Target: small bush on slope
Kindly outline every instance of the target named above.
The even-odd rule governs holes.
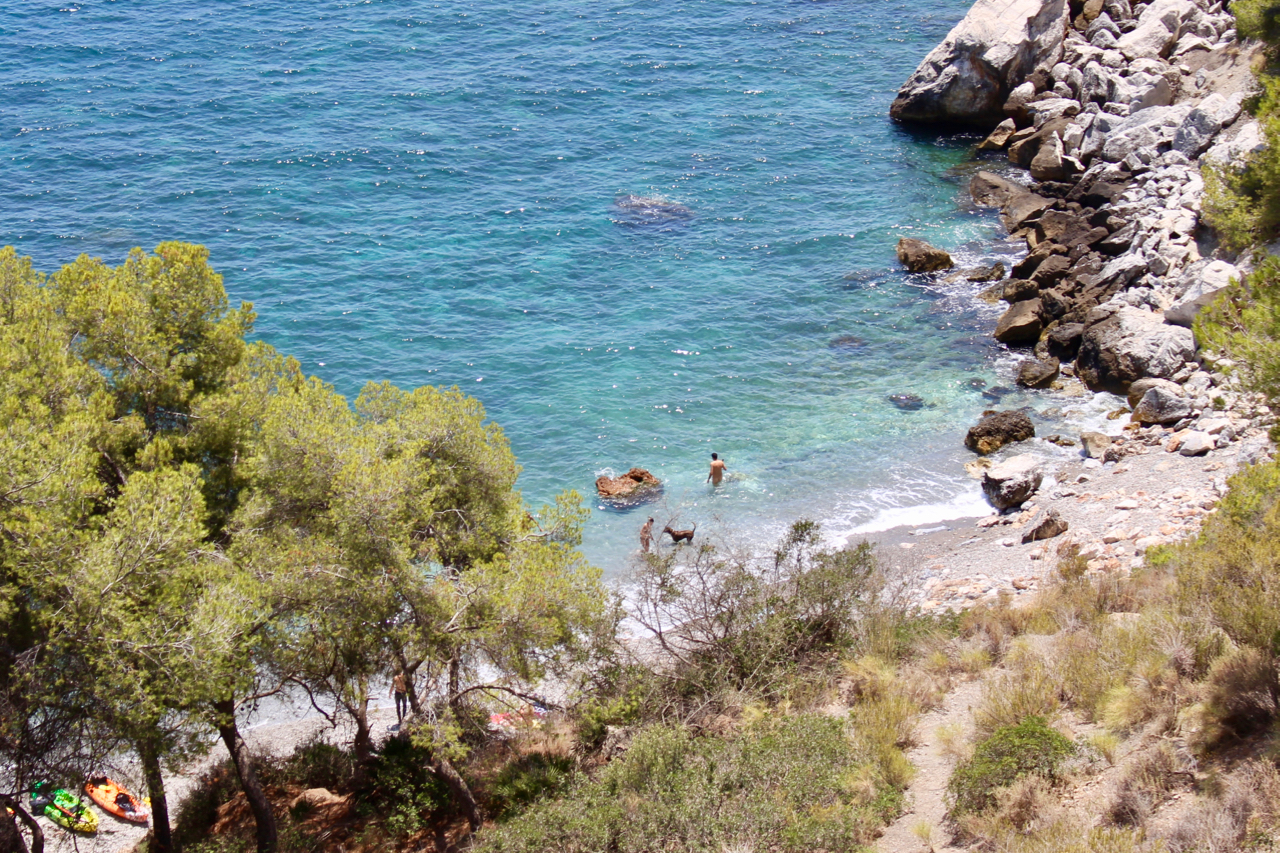
[[[956,767],[948,785],[948,793],[952,803],[951,814],[956,817],[989,809],[997,805],[997,793],[1025,776],[1036,774],[1050,781],[1055,779],[1062,763],[1077,752],[1077,748],[1071,741],[1051,728],[1039,717],[1028,717],[1020,723],[1002,727],[976,745],[972,758]]]
[[[780,851],[847,850],[868,842],[882,822],[900,809],[901,788],[884,780],[882,769],[857,736],[856,724],[812,713],[766,720],[728,740],[709,737],[694,738],[682,729],[655,725],[639,733],[625,756],[606,767],[595,781],[580,776],[567,792],[502,825],[486,828],[479,837],[476,850],[489,853],[556,850],[564,853],[720,850],[737,847]]]
[[[1199,538],[1175,550],[1171,560],[1177,576],[1180,603],[1186,615],[1209,617],[1235,642],[1273,653],[1280,635],[1280,527],[1280,464],[1274,462],[1250,467],[1230,479],[1230,490],[1220,503],[1217,513],[1207,519]]]

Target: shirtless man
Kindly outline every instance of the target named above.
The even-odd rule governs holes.
[[[652,539],[652,530],[654,522],[654,518],[650,518],[642,527],[640,531],[640,540],[642,548],[645,553],[649,552]]]
[[[715,486],[720,485],[724,474],[727,469],[725,463],[719,459],[717,453],[711,453],[710,471],[707,480]]]

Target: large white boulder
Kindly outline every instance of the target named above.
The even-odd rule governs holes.
[[[1132,382],[1145,377],[1171,378],[1189,361],[1194,358],[1195,344],[1190,329],[1165,323],[1160,315],[1134,307],[1107,304],[1090,310],[1076,363],[1077,374],[1092,388],[1124,393]]]
[[[1061,59],[1068,12],[1066,0],[977,0],[966,16],[924,60],[900,90],[889,111],[893,119],[904,121],[959,123],[992,127],[1004,118],[1003,107],[1013,89],[1038,68],[1050,69]]]
[[[1226,287],[1234,280],[1239,280],[1242,276],[1241,271],[1235,266],[1222,260],[1194,264],[1179,284],[1185,288],[1174,304],[1164,311],[1165,322],[1190,327],[1199,311],[1211,303],[1222,289]]]
[[[1184,104],[1173,106],[1153,106],[1117,120],[1103,119],[1106,114],[1098,114],[1084,145],[1091,148],[1095,139],[1101,142],[1099,155],[1108,162],[1120,162],[1139,149],[1154,148],[1161,144],[1171,142],[1194,107]]]
[[[1043,479],[1042,458],[1027,454],[1021,454],[991,466],[984,472],[982,480],[982,489],[989,503],[997,509],[1003,510],[1020,505],[1033,495],[1040,486]]]
[[[1180,36],[1185,22],[1199,15],[1199,9],[1189,0],[1155,0],[1142,12],[1135,29],[1119,38],[1117,47],[1129,59],[1144,57],[1159,57],[1167,55]]]

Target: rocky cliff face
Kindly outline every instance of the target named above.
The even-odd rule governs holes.
[[[1249,69],[1256,47],[1237,43],[1233,19],[1220,0],[1072,0],[1066,5],[1048,0],[1027,3],[978,1],[969,14],[925,60],[900,93],[892,114],[900,119],[995,126],[979,151],[1004,152],[1012,166],[1029,170],[1031,181],[1020,181],[1015,169],[997,164],[971,181],[975,203],[998,208],[1011,235],[1025,238],[1029,253],[995,291],[1010,304],[994,334],[1012,346],[1029,346],[1036,361],[1058,358],[1093,389],[1124,393],[1138,380],[1164,379],[1187,404],[1173,426],[1188,429],[1225,406],[1258,425],[1270,416],[1227,378],[1201,369],[1190,327],[1197,311],[1248,266],[1218,254],[1199,220],[1204,187],[1199,168],[1204,161],[1233,162],[1262,146],[1260,127],[1241,107],[1254,81]]]

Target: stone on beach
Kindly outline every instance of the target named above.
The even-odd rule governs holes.
[[[1059,376],[1060,366],[1059,360],[1053,357],[1043,359],[1029,358],[1022,361],[1019,365],[1016,380],[1017,384],[1024,387],[1037,388],[1049,387]]]
[[[1086,457],[1097,459],[1101,459],[1107,450],[1114,442],[1113,437],[1097,432],[1087,431],[1080,434],[1081,443]]]
[[[1133,411],[1132,420],[1146,424],[1168,424],[1175,423],[1190,414],[1192,410],[1191,402],[1180,396],[1174,394],[1166,388],[1157,386],[1148,389]]]
[[[1191,330],[1164,323],[1162,317],[1154,313],[1127,306],[1100,306],[1089,313],[1077,360],[1077,373],[1091,389],[1124,393],[1132,382],[1145,377],[1170,378],[1195,356],[1195,344]]]
[[[1021,454],[992,466],[983,474],[982,489],[989,503],[998,510],[1004,510],[1021,505],[1037,491],[1041,484],[1043,477],[1040,458],[1029,454]]]
[[[994,336],[1000,342],[1010,344],[1021,344],[1034,343],[1038,340],[1043,327],[1043,322],[1040,316],[1041,302],[1039,298],[1014,302],[998,321]]]
[[[1056,509],[1050,508],[1031,525],[1022,536],[1022,544],[1027,544],[1056,537],[1066,532],[1068,528],[1067,522]]]
[[[987,455],[1007,444],[1025,440],[1035,436],[1034,426],[1027,414],[1017,411],[1001,411],[992,413],[982,418],[978,424],[968,430],[965,440],[965,446],[980,455]]]

